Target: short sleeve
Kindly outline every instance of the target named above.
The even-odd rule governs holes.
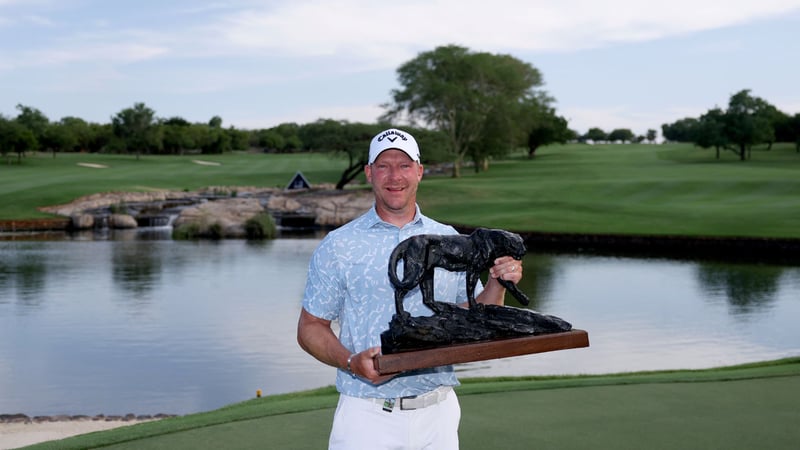
[[[327,241],[323,241],[313,254],[310,261],[303,301],[303,308],[312,315],[326,320],[336,320],[342,308],[345,291],[343,287],[341,270],[337,259],[331,251]]]

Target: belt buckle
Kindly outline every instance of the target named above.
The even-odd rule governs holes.
[[[407,396],[409,397],[404,397],[400,398],[400,409],[403,410],[414,410],[419,409],[416,407],[406,406],[405,404],[405,400],[413,400],[417,398],[419,396]]]
[[[389,412],[390,414],[393,410],[395,405],[395,399],[393,398],[389,398],[385,399],[382,407],[383,411]],[[402,398],[401,400],[401,410],[402,408]]]

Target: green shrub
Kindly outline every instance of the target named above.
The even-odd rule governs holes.
[[[246,235],[248,239],[254,240],[271,239],[275,238],[277,231],[276,225],[274,220],[270,214],[265,212],[266,213],[261,213],[247,220],[244,225]]]
[[[217,222],[209,224],[189,223],[173,228],[172,235],[173,239],[178,240],[211,239],[216,240],[223,239],[224,235],[224,231],[222,225]]]
[[[218,240],[223,238],[223,229],[221,223],[215,222],[209,226],[206,235],[203,237],[207,237],[211,239]]]
[[[110,205],[109,209],[112,214],[128,214],[128,211],[126,203],[124,201],[119,203]]]
[[[172,238],[176,240],[189,240],[196,239],[202,236],[201,229],[199,225],[195,223],[191,223],[185,224],[173,228],[172,234]]]

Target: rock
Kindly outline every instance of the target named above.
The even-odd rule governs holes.
[[[143,204],[153,203],[163,208],[163,202],[178,201],[196,205],[185,207],[172,226],[176,228],[188,224],[194,224],[206,231],[214,227],[216,233],[206,233],[207,236],[238,238],[245,237],[244,222],[265,210],[274,215],[297,214],[314,220],[314,225],[322,227],[338,227],[366,212],[373,205],[374,197],[369,189],[335,190],[332,185],[317,185],[310,189],[288,191],[276,188],[236,187],[213,186],[197,191],[112,192],[95,194],[82,197],[68,204],[41,208],[39,210],[71,218],[65,222],[64,229],[70,222],[75,229],[86,229],[105,226],[105,221],[108,216],[108,226],[114,228],[135,228],[137,224],[134,215],[139,215],[143,209]],[[131,215],[107,215],[109,211],[129,211]]]
[[[140,202],[144,203],[178,199],[182,199],[194,197],[198,193],[179,191],[152,191],[148,192],[113,192],[99,193],[81,197],[67,204],[38,208],[42,211],[63,216],[68,216],[85,211],[102,208],[128,203],[136,203]]]
[[[27,423],[31,422],[31,418],[24,414],[18,413],[16,414],[0,414],[0,423]]]
[[[77,213],[70,216],[71,222],[71,228],[81,230],[90,229],[94,227],[94,216],[90,214]]]
[[[270,210],[286,212],[298,212],[303,206],[300,202],[288,196],[280,195],[275,195],[270,197],[267,204],[267,208]]]
[[[117,229],[124,229],[137,228],[138,224],[133,216],[126,214],[112,214],[109,220],[109,227]]]
[[[361,215],[373,206],[374,198],[370,190],[318,190],[312,189],[298,192],[287,192],[273,195],[270,199],[267,206],[270,211],[313,214],[316,218],[315,225],[326,227],[338,227]]]
[[[174,228],[190,225],[196,225],[201,230],[205,231],[215,224],[221,228],[223,238],[241,238],[245,237],[244,225],[247,220],[264,211],[259,200],[255,198],[225,198],[204,203],[200,205],[184,209],[173,224]]]

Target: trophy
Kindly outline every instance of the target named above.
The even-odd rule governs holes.
[[[520,260],[527,252],[521,235],[503,230],[479,228],[468,235],[438,235],[426,234],[413,236],[401,242],[391,254],[388,269],[389,278],[395,290],[395,314],[389,324],[389,329],[381,334],[382,354],[375,358],[376,369],[383,374],[456,363],[468,362],[588,346],[588,335],[585,331],[573,329],[570,323],[558,317],[516,307],[480,304],[475,301],[475,290],[481,274],[493,265],[497,257],[508,256]],[[466,272],[467,307],[434,300],[434,273],[436,268],[457,272]],[[419,286],[423,303],[434,312],[432,316],[412,316],[404,310],[403,302],[406,295]],[[523,305],[529,305],[529,299],[514,283],[498,278],[499,282]],[[404,274],[400,278],[396,272],[402,260]]]

